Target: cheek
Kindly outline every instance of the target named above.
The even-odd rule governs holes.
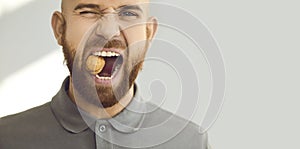
[[[123,31],[125,36],[126,36],[126,39],[129,45],[137,44],[141,42],[145,42],[147,38],[146,37],[146,27],[143,25],[139,25],[137,26],[136,26],[126,29]]]
[[[146,30],[146,26],[144,25],[139,25],[137,26],[136,26],[123,30],[123,34],[124,34],[129,46],[129,49],[128,54],[129,52],[128,58],[132,65],[135,65],[144,59],[144,55],[145,55],[147,49],[146,45],[147,41]]]
[[[66,39],[69,44],[73,45],[74,48],[77,48],[79,45],[81,41],[85,34],[92,25],[91,23],[86,23],[83,21],[70,21],[67,23],[66,34]]]

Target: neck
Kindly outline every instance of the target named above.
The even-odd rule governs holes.
[[[74,103],[80,108],[88,113],[98,119],[111,118],[118,114],[119,113],[129,104],[133,97],[134,92],[133,85],[131,86],[129,90],[125,95],[125,96],[120,99],[118,103],[117,103],[111,107],[105,108],[101,108],[93,104],[89,103],[84,100],[84,97],[77,97],[76,95],[76,101],[74,95],[74,91],[75,91],[72,84],[72,79],[70,76],[70,80],[68,94],[73,103]]]

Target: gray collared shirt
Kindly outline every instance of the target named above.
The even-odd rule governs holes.
[[[142,100],[136,87],[134,97],[129,105],[121,112],[116,116],[110,119],[96,119],[78,108],[70,99],[67,94],[69,79],[68,77],[64,82],[59,92],[53,97],[52,101],[41,106],[13,115],[8,116],[0,119],[0,149],[7,149],[63,149],[67,148],[74,149],[117,149],[140,148],[151,148],[160,149],[175,148],[198,149],[207,149],[207,134],[202,134],[198,133],[199,127],[193,123],[185,120],[150,103],[147,103]]]

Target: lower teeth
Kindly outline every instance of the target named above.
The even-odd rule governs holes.
[[[113,77],[114,79],[114,77],[118,71],[120,69],[121,65],[117,65],[114,69],[112,74],[111,77],[107,77],[101,76],[98,74],[95,76],[99,79],[106,80],[111,80]]]
[[[102,77],[97,74],[96,76],[98,79],[107,80],[111,80],[113,78],[111,77]]]

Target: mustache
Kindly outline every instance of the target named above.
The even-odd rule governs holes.
[[[85,44],[85,48],[86,50],[97,47],[98,48],[112,48],[125,49],[127,48],[127,44],[123,41],[116,39],[106,40],[102,38],[95,38],[93,36],[89,37],[89,38]]]
[[[114,39],[112,40],[107,41],[107,42],[104,46],[103,48],[114,48],[125,49],[127,47],[125,43],[119,40]]]

